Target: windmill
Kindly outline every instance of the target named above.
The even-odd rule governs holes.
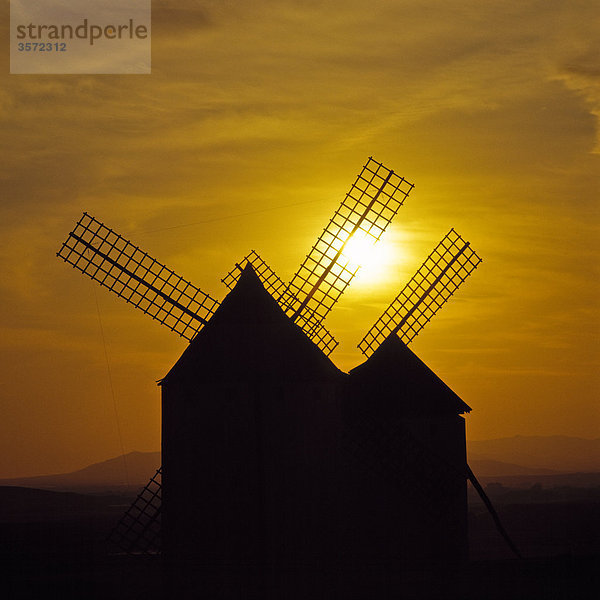
[[[363,235],[377,242],[414,186],[370,157],[353,185],[287,286],[254,249],[240,260],[221,281],[232,291],[250,268],[290,322],[327,357],[338,344],[322,323],[358,271],[344,252],[348,243],[356,236]],[[90,215],[85,213],[58,252],[60,258],[190,342],[194,341],[214,319],[221,303],[192,284]],[[417,272],[369,331],[358,346],[367,357],[376,356],[389,340],[398,338],[407,346],[482,261],[467,243],[452,229],[435,248]],[[161,497],[163,469],[161,467],[143,490],[114,530],[112,538],[125,552],[155,552],[160,544]],[[415,449],[421,464],[440,462],[410,431],[404,433],[405,445]],[[465,459],[459,468],[461,477],[472,476]]]
[[[466,447],[464,421],[460,414],[471,411],[469,407],[414,354],[407,348],[410,343],[480,264],[481,260],[471,246],[452,228],[436,246],[413,276],[376,321],[357,346],[368,360],[350,371],[344,410],[344,439],[343,452],[347,474],[344,494],[348,499],[348,539],[344,545],[357,554],[365,553],[382,558],[378,553],[388,554],[405,561],[432,560],[465,560],[467,553]]]
[[[363,167],[350,189],[290,282],[286,286],[254,250],[242,259],[222,281],[230,288],[236,283],[244,267],[250,265],[287,315],[324,354],[329,355],[338,343],[322,324],[324,319],[350,283],[358,270],[343,253],[346,245],[357,234],[378,241],[414,186],[371,157]],[[187,340],[192,341],[216,312],[221,303],[85,212],[56,255],[112,292]],[[113,536],[126,552],[140,546],[149,550],[156,546],[157,522],[160,517],[160,481],[163,473],[160,468],[120,522]]]
[[[471,411],[459,398],[450,396],[437,406],[432,405],[430,398],[436,396],[435,387],[429,385],[436,377],[407,347],[483,261],[469,244],[452,228],[430,253],[421,266],[363,337],[357,348],[369,359],[385,344],[386,360],[390,361],[377,371],[377,367],[365,376],[370,367],[369,360],[350,372],[352,394],[361,386],[367,385],[369,401],[374,394],[373,387],[386,386],[382,379],[394,372],[395,363],[405,362],[415,373],[414,378],[418,389],[411,392],[419,397],[422,413],[451,416]],[[388,410],[383,415],[383,422],[373,419],[373,405],[369,403],[367,416],[363,415],[359,426],[360,434],[356,435],[356,428],[348,435],[351,445],[363,444],[362,458],[369,463],[369,468],[382,471],[385,475],[403,479],[403,495],[413,493],[421,505],[442,490],[437,507],[433,509],[439,525],[441,506],[448,504],[448,492],[442,489],[453,479],[459,511],[450,512],[445,526],[456,527],[457,513],[463,520],[463,548],[453,547],[450,552],[466,553],[466,499],[462,482],[465,478],[469,480],[490,513],[498,531],[514,554],[520,558],[519,551],[503,526],[494,508],[467,462],[464,444],[464,424],[459,421],[457,426],[449,421],[451,429],[446,432],[456,443],[436,448],[431,439],[424,441],[422,433],[402,425],[393,431],[398,422]],[[411,524],[404,522],[402,534],[406,536]],[[358,389],[359,401],[365,401]],[[411,552],[415,551],[416,543],[412,543]],[[446,386],[439,380],[440,388]],[[397,397],[393,401],[397,409]],[[427,470],[427,476],[421,476]]]

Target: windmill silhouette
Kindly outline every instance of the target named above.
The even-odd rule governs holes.
[[[382,164],[370,157],[348,192],[288,285],[283,282],[255,251],[243,258],[222,281],[231,289],[237,281],[243,268],[250,264],[267,290],[272,294],[285,312],[327,356],[338,344],[321,323],[359,270],[344,254],[344,249],[352,237],[359,233],[377,242],[414,186]],[[85,212],[56,255],[132,305],[190,342],[206,324],[219,307],[219,302],[192,284],[90,215]],[[113,537],[126,552],[134,549],[151,550],[156,548],[159,529],[162,469],[159,469],[128,511],[116,529]]]
[[[370,157],[351,188],[287,286],[256,252],[251,250],[221,281],[232,291],[226,299],[228,306],[245,304],[234,293],[242,286],[258,298],[260,292],[252,291],[251,277],[256,275],[266,291],[293,325],[319,349],[319,355],[328,356],[338,344],[322,323],[359,269],[344,253],[347,244],[357,233],[378,241],[414,186]],[[214,329],[208,327],[220,311],[232,310],[193,285],[85,212],[58,252],[58,256],[97,282],[189,341],[198,340],[206,326],[209,339]],[[397,336],[407,345],[413,339],[481,262],[476,253],[454,230],[450,230],[358,346],[365,355],[374,357]],[[155,552],[160,549],[160,521],[163,508],[161,467],[152,478],[114,530],[111,538],[126,552]],[[177,381],[180,363],[189,362],[194,342],[163,381],[163,422],[166,416],[164,398],[173,392],[166,390],[173,380]],[[419,460],[422,465],[431,459],[431,448],[423,448],[422,440],[405,430],[403,447],[422,448]],[[343,436],[364,441],[366,437],[357,428],[355,419]],[[453,465],[463,482],[467,474],[466,457],[463,464]],[[382,461],[363,451],[361,460],[373,463],[370,468]],[[340,390],[347,385],[336,378],[335,367],[330,373]],[[178,526],[183,531],[186,519],[194,518],[191,511]],[[471,410],[461,401],[458,412]],[[165,429],[163,424],[163,462],[165,447]],[[345,404],[351,407],[353,394],[342,392],[352,399]],[[263,300],[257,300],[257,306],[261,310]],[[316,355],[308,361],[321,361]],[[390,448],[379,447],[385,454]]]

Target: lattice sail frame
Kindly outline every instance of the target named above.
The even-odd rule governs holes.
[[[235,286],[243,270],[247,264],[251,265],[266,289],[278,302],[283,309],[281,299],[286,287],[284,283],[279,277],[258,254],[255,250],[253,250],[234,266],[234,268],[221,280],[230,291]],[[334,350],[338,343],[327,329],[319,322],[314,319],[303,318],[298,324],[307,336],[328,356]]]
[[[355,234],[360,233],[377,242],[414,186],[398,175],[370,157],[348,193],[285,290],[280,301],[286,313],[302,327],[320,323],[327,315],[351,281],[358,270],[343,253],[345,246]]]
[[[452,228],[426,259],[420,268],[372,327],[357,346],[366,356],[370,356],[389,335],[397,334],[404,343],[408,345],[477,267],[483,261],[470,246],[455,230]]]
[[[219,302],[205,293],[90,215],[85,212],[56,255],[63,260],[167,327],[190,342],[219,306]]]
[[[255,250],[251,250],[250,253],[243,257],[225,277],[221,281],[230,291],[234,288],[244,268],[250,263],[265,288],[270,294],[276,298],[280,295],[285,288],[285,284],[279,277],[260,256]]]
[[[162,467],[160,467],[139,494],[112,531],[108,539],[113,544],[127,554],[141,554],[154,555],[161,552],[161,518],[162,496]]]

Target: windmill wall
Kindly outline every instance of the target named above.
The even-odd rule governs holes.
[[[465,423],[460,414],[471,410],[395,336],[385,341],[369,360],[350,372],[343,408],[344,433],[343,442],[346,494],[351,500],[348,504],[353,512],[346,517],[349,523],[346,545],[349,554],[377,559],[388,558],[408,563],[439,562],[444,563],[464,561],[467,557],[467,520]]]
[[[163,429],[163,543],[167,554],[216,560],[311,556],[323,550],[322,536],[331,524],[326,515],[331,512],[332,479],[337,469],[335,462],[339,437],[337,408],[339,404],[335,387],[296,384],[279,386],[231,384],[198,385],[193,390],[170,386],[163,395],[165,410]]]

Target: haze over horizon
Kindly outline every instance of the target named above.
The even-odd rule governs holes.
[[[598,6],[593,0],[484,3],[471,1],[332,2],[325,4],[288,0],[242,4],[226,0],[169,0],[153,4],[151,76],[10,76],[8,53],[2,54],[0,204],[2,419],[0,426],[0,478],[70,471],[132,450],[151,451],[160,446],[160,394],[156,385],[183,351],[187,343],[64,264],[54,256],[84,209],[219,300],[226,294],[220,279],[253,248],[288,282],[370,155],[416,185],[381,241],[383,269],[363,268],[325,323],[341,344],[330,358],[345,371],[363,361],[355,345],[451,226],[468,240],[485,261],[410,346],[474,411],[466,417],[468,438],[475,440],[527,435],[563,435],[593,439],[600,433],[599,296],[600,60]],[[8,42],[8,5],[5,1],[0,30],[3,41]]]
[[[478,477],[554,475],[585,475],[595,482],[600,474],[600,437],[591,439],[577,438],[566,436],[515,436],[488,440],[467,440],[467,461]],[[160,449],[146,452],[132,451],[125,455],[111,456],[93,464],[83,464],[76,470],[65,473],[40,473],[19,478],[0,479],[0,484],[4,485],[47,488],[93,486],[145,484],[161,463],[161,453]]]

